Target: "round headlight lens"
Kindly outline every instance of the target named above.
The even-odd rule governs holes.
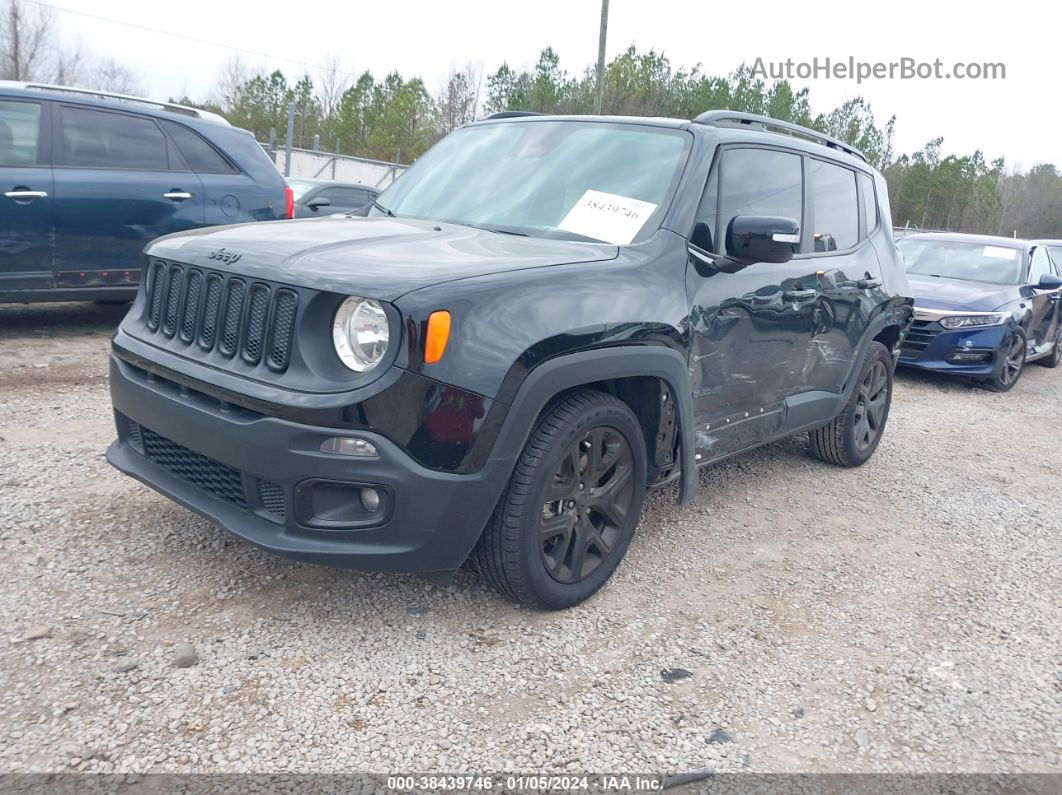
[[[344,365],[357,372],[365,372],[377,366],[382,360],[388,348],[389,328],[386,314],[381,304],[376,300],[350,296],[343,302],[337,311],[333,325],[333,338],[336,351]]]

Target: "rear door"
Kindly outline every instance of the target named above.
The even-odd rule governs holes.
[[[159,236],[201,226],[205,218],[201,183],[194,173],[175,169],[184,168],[179,156],[154,119],[140,114],[63,104],[58,106],[53,137],[55,194],[53,207],[56,236],[54,266],[56,286],[119,286],[137,283],[145,244]]]
[[[48,103],[0,96],[0,226],[0,291],[48,288],[52,286],[52,221],[53,177],[48,161]]]
[[[815,308],[808,378],[818,389],[834,393],[841,393],[860,352],[863,339],[875,312],[887,298],[883,293],[879,259],[868,237],[880,224],[873,182],[870,176],[830,160],[807,156],[807,168],[810,199],[809,221],[812,233],[813,252],[821,293]]]

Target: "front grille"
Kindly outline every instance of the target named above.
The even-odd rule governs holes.
[[[203,352],[215,351],[226,358],[233,358],[239,353],[242,360],[255,367],[264,360],[269,369],[283,372],[290,363],[298,306],[298,293],[291,289],[274,287],[268,284],[156,260],[151,267],[145,289],[148,293],[144,320],[149,330],[187,345],[197,344]]]
[[[141,425],[140,434],[146,454],[151,460],[192,485],[242,509],[247,508],[242,473],[236,469],[177,444]]]
[[[285,515],[285,504],[283,488],[278,484],[264,480],[258,480],[257,485],[259,500],[264,509],[278,517],[283,518]]]
[[[901,356],[917,357],[921,354],[942,330],[935,321],[914,320],[901,345]]]

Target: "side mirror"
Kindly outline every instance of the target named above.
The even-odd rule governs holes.
[[[1040,279],[1036,287],[1042,290],[1056,290],[1062,288],[1062,278],[1059,277],[1052,274],[1043,274]]]
[[[316,197],[307,202],[306,206],[311,209],[316,210],[322,207],[326,207],[331,205],[331,200],[325,197]]]
[[[789,262],[800,242],[800,232],[799,223],[792,218],[768,216],[739,215],[731,219],[726,230],[726,253],[729,258],[748,265],[758,262],[779,263]]]

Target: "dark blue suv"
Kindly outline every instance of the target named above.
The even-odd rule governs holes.
[[[908,279],[915,296],[915,320],[903,342],[899,364],[972,378],[997,391],[1008,391],[1016,384],[1026,362],[1037,361],[1049,367],[1056,367],[1062,359],[1062,320],[1059,300],[1062,276],[1048,245],[1002,237],[939,233],[910,235],[897,244],[904,255]]]
[[[287,218],[292,216],[292,195],[274,165],[249,132],[232,127],[220,116],[191,108],[118,95],[34,84],[0,82],[0,302],[133,299],[139,279],[145,244],[161,235],[214,225]]]

